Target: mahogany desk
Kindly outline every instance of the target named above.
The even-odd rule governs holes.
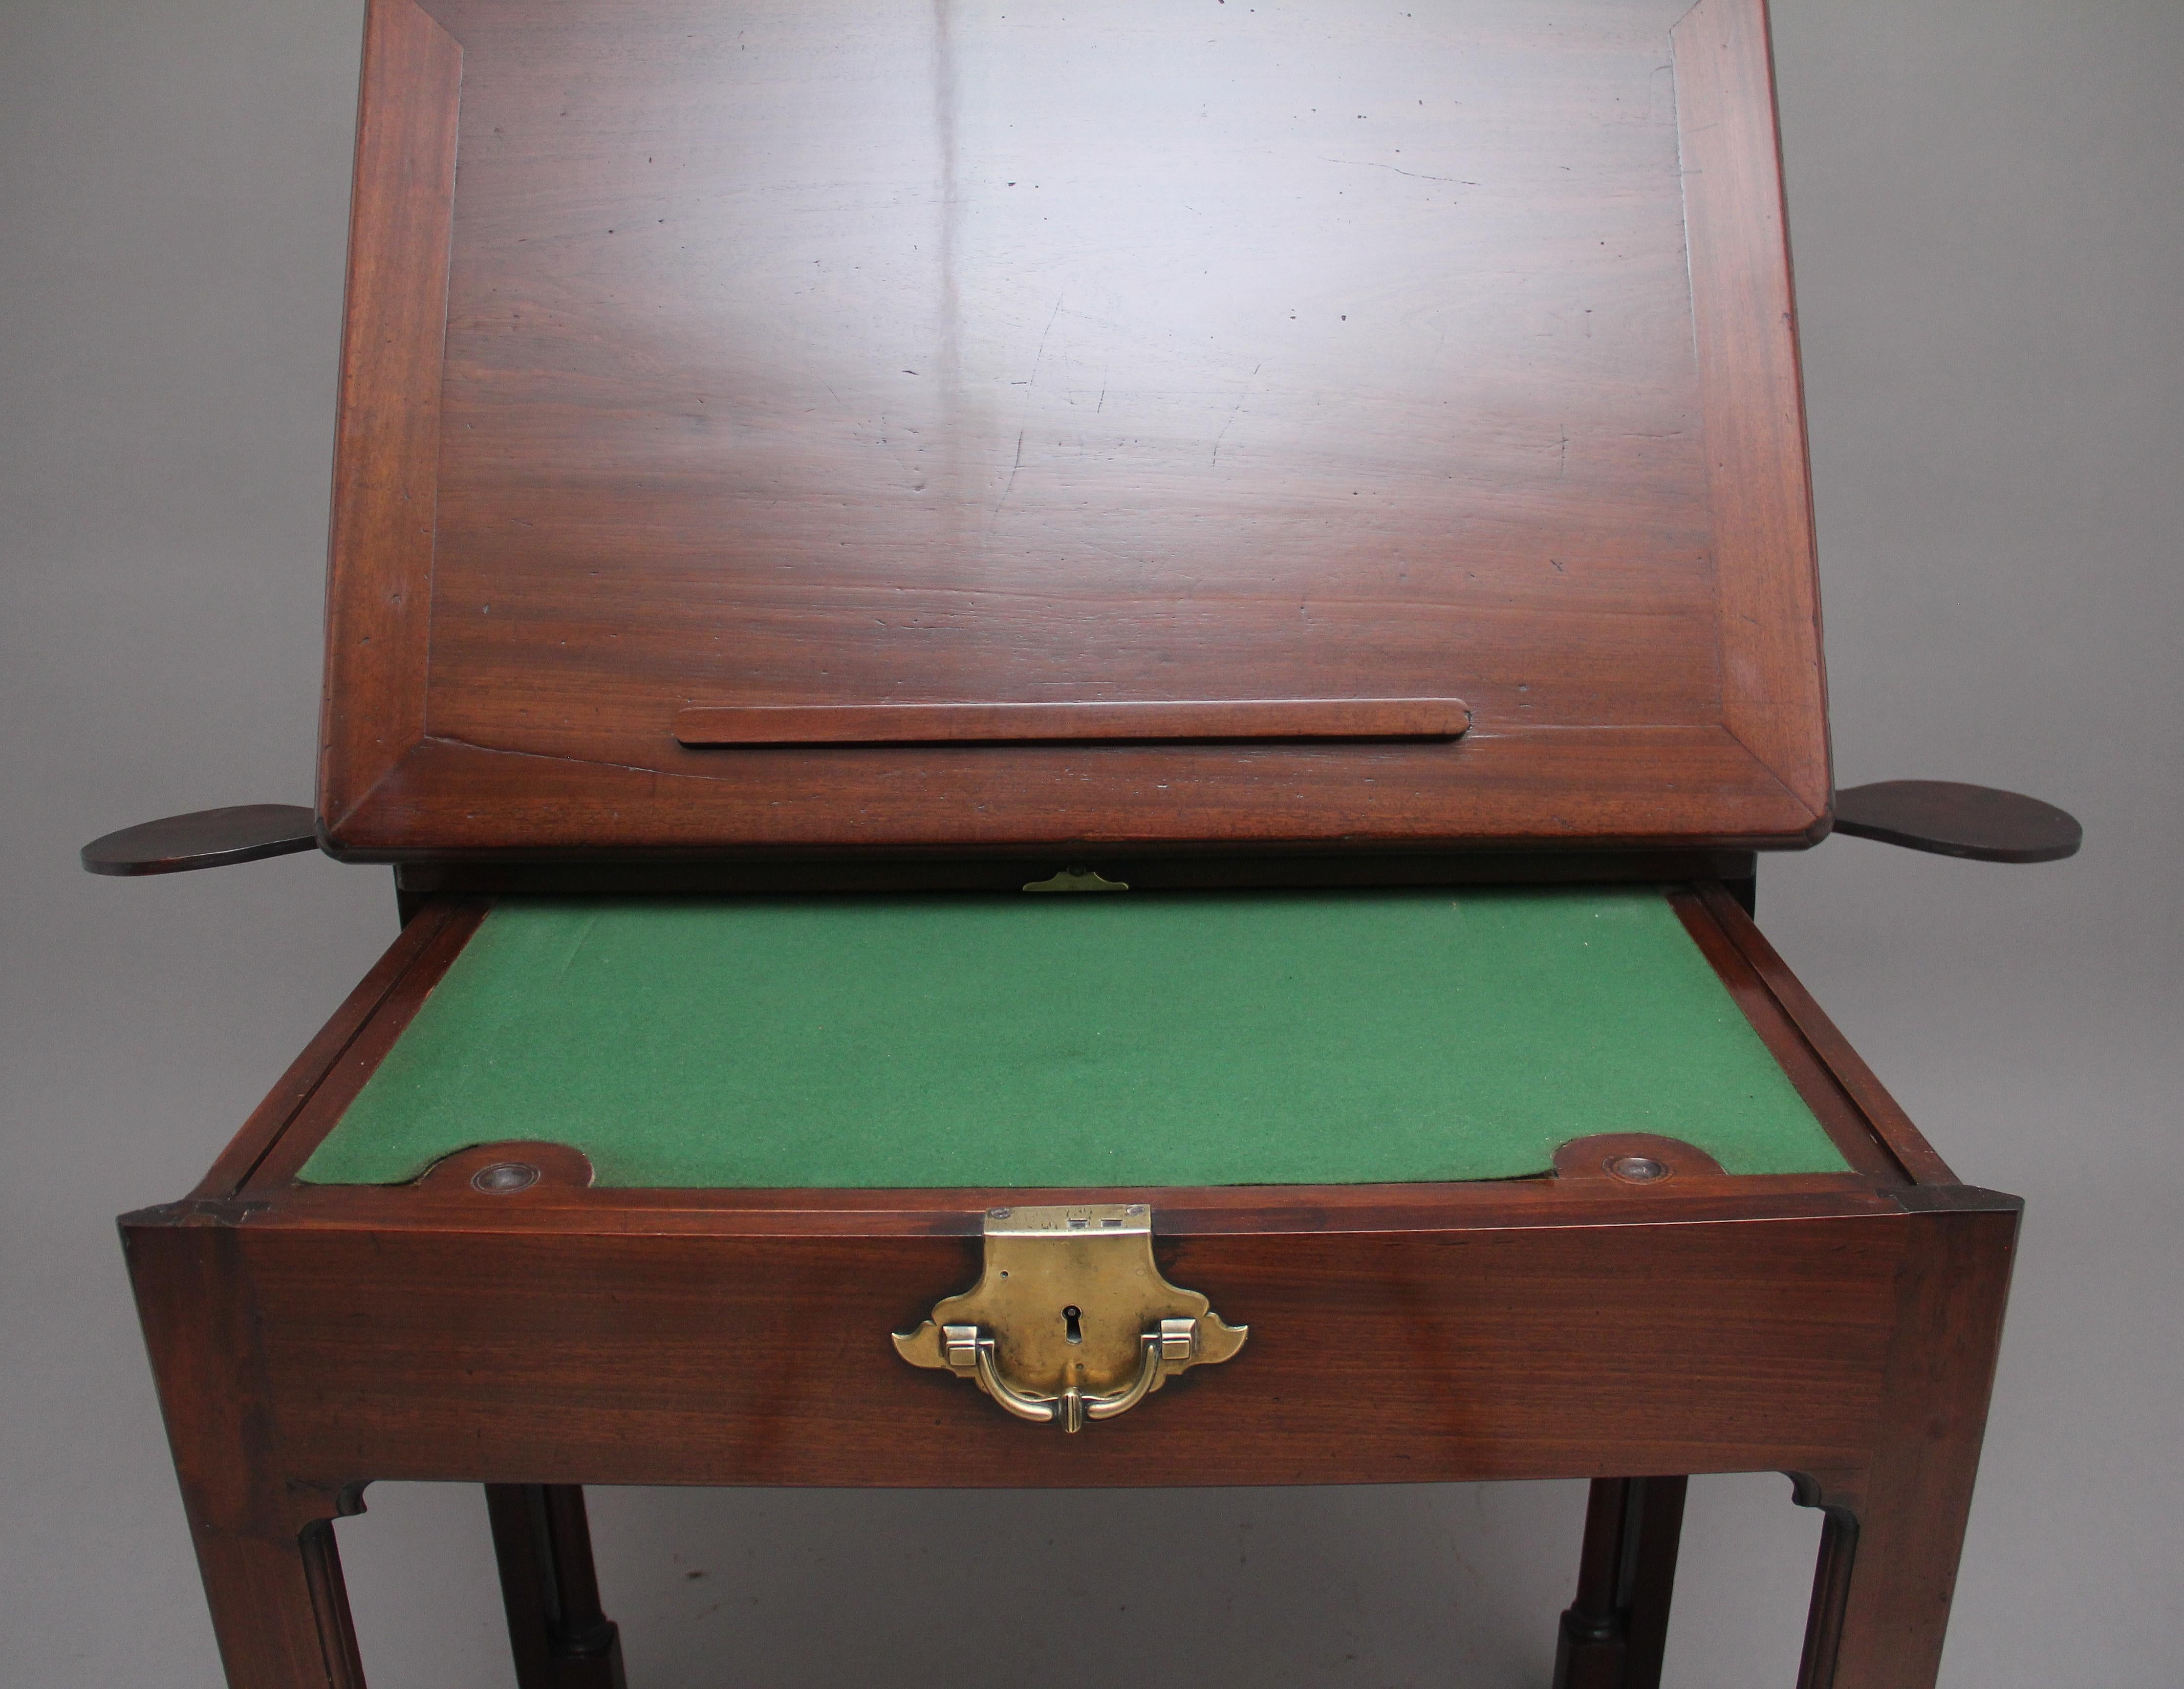
[[[621,1681],[583,1526],[583,1483],[1084,1486],[1590,1478],[1597,1481],[1557,1675],[1566,1689],[1658,1680],[1685,1474],[1780,1469],[1828,1517],[1801,1681],[1808,1689],[1934,1681],[2000,1330],[2018,1204],[1953,1175],[1782,966],[1750,921],[1756,855],[1847,831],[1997,861],[2069,855],[2076,824],[2030,799],[1920,782],[1834,794],[1766,20],[1758,0],[1505,0],[1385,14],[1351,3],[800,6],[666,0],[374,0],[368,13],[334,492],[322,754],[313,811],[263,805],[147,824],[86,847],[96,872],[164,872],[308,848],[396,867],[403,934],[188,1198],[125,1217],[122,1229],[227,1672],[238,1689],[361,1682],[331,1526],[377,1478],[484,1483],[525,1689]],[[1571,915],[1628,923],[1639,985],[1607,972]],[[1107,1001],[1067,1013],[1072,959]]]

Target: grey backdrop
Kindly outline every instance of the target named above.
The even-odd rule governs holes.
[[[2072,865],[1982,869],[1845,839],[1763,867],[1762,918],[1779,945],[1964,1175],[2029,1199],[2024,1249],[1944,1680],[1989,1688],[2175,1684],[2184,1493],[2177,1472],[2184,1168],[2174,1120],[2178,1077],[2184,599],[2184,5],[2167,0],[1779,0],[1776,43],[1808,367],[1840,780],[1947,776],[2029,789],[2079,812],[2092,842]],[[92,881],[73,867],[81,841],[126,822],[218,803],[309,798],[326,505],[359,5],[344,0],[0,0],[0,496],[5,1232],[0,1239],[0,1678],[28,1686],[212,1685],[218,1673],[109,1218],[181,1193],[393,931],[386,874],[309,857],[165,882]],[[605,1587],[641,1685],[1000,1682],[1124,1658],[1151,1683],[1540,1685],[1574,1560],[1578,1486],[1150,1496],[596,1494]],[[381,1686],[508,1684],[476,1492],[397,1486],[341,1530],[370,1666]],[[1774,1477],[1696,1483],[1669,1675],[1684,1686],[1790,1681],[1817,1524]],[[993,1636],[966,1667],[935,1632],[967,1601],[993,1618]]]

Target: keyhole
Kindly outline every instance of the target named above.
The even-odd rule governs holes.
[[[1080,1309],[1074,1306],[1068,1306],[1062,1310],[1065,1324],[1066,1341],[1073,1344],[1082,1343],[1082,1337]]]

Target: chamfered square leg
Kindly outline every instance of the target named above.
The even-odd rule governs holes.
[[[2020,1213],[2015,1200],[1966,1190],[1933,1193],[1941,1207],[1905,1258],[1899,1281],[1899,1314],[1891,1346],[1880,1430],[1870,1466],[1854,1473],[1796,1474],[1798,1501],[1826,1512],[1798,1689],[1930,1689],[1936,1680],[1968,1517],[1998,1351]]]
[[[1679,1475],[1647,1478],[1596,1480],[1591,1486],[1576,1597],[1560,1620],[1553,1689],[1658,1689],[1688,1479]]]
[[[361,1510],[353,1492],[289,1480],[270,1457],[268,1406],[252,1384],[250,1302],[242,1291],[236,1238],[226,1227],[209,1224],[132,1235],[124,1224],[131,1274],[215,1636],[230,1689],[364,1689],[364,1678],[332,1527],[335,1516]]]
[[[580,1486],[488,1484],[484,1488],[501,1580],[518,1689],[625,1689],[626,1681],[617,1628],[601,1609],[582,1491]]]

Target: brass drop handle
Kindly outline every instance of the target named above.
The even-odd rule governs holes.
[[[1157,1327],[1140,1333],[1140,1358],[1135,1377],[1125,1389],[1108,1394],[1089,1393],[1072,1380],[1056,1396],[1019,1390],[1002,1376],[996,1355],[996,1342],[974,1325],[948,1325],[942,1329],[949,1364],[957,1371],[972,1370],[980,1386],[1009,1413],[1035,1424],[1062,1420],[1068,1432],[1080,1431],[1086,1419],[1112,1419],[1135,1407],[1160,1382],[1164,1361],[1189,1365],[1196,1346],[1196,1321],[1188,1318],[1162,1318]]]
[[[1204,1296],[1167,1283],[1152,1259],[1150,1212],[1142,1204],[994,1211],[985,1217],[986,1271],[972,1290],[942,1300],[918,1329],[893,1337],[898,1352],[915,1366],[945,1369],[974,1384],[1011,1415],[1032,1423],[1060,1423],[1074,1434],[1089,1419],[1109,1419],[1131,1410],[1171,1377],[1195,1365],[1226,1361],[1239,1351],[1248,1333],[1220,1320]]]
[[[1056,1417],[1055,1399],[1017,1391],[1002,1378],[994,1358],[994,1339],[982,1335],[977,1326],[951,1326],[945,1328],[950,1363],[961,1372],[963,1363],[957,1357],[968,1353],[977,1383],[1007,1412],[1018,1418],[1035,1423],[1050,1423]]]

